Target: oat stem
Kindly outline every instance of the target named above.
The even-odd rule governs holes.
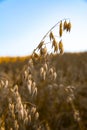
[[[69,20],[69,18],[65,18],[59,21],[47,32],[43,37],[40,42],[40,43],[44,41],[44,40],[51,31],[62,21],[67,20]],[[38,46],[37,45],[36,49],[34,49],[33,53],[37,50]]]
[[[53,29],[62,21],[69,19],[70,18],[65,18],[59,21],[47,32],[44,36],[41,41],[42,42]]]

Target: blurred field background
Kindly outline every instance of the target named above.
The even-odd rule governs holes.
[[[37,87],[38,89],[37,97],[33,101],[33,103],[31,99],[30,101],[37,106],[37,110],[38,110],[40,119],[40,123],[45,123],[45,122],[49,125],[49,129],[45,128],[43,129],[52,130],[86,130],[87,126],[87,52],[82,52],[84,53],[65,53],[65,54],[61,56],[57,54],[56,55],[48,56],[49,60],[49,66],[54,66],[56,69],[57,74],[57,78],[55,82],[49,81],[44,81],[38,82],[40,77],[38,77],[40,76],[35,77],[35,74],[39,75],[39,69],[42,64],[42,62],[38,61],[37,63],[35,60],[34,65],[35,69],[34,71],[34,76],[35,80],[38,85]],[[7,78],[9,82],[9,86],[14,86],[14,84],[18,84],[19,88],[19,92],[23,100],[30,100],[28,99],[29,97],[27,91],[24,87],[23,89],[21,77],[23,71],[31,56],[26,56],[28,57],[0,57],[0,78]],[[82,125],[80,129],[78,122],[74,120],[72,107],[67,102],[66,98],[67,96],[63,88],[67,86],[74,86],[75,90],[74,89],[74,94],[75,98],[73,102],[77,110],[79,111],[81,119]],[[3,95],[1,88],[0,89],[0,116],[2,116],[5,109],[7,103],[6,102],[7,95],[3,96],[2,93]],[[33,128],[30,129],[33,130]]]

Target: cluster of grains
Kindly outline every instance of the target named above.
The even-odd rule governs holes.
[[[50,66],[46,63],[44,63],[40,69],[40,76],[41,80],[46,80],[46,79],[51,81],[55,81],[57,77],[57,74],[54,68],[55,67],[48,67]]]
[[[34,97],[35,96],[37,95],[37,88],[35,80],[34,82],[33,74],[34,68],[33,61],[31,58],[28,62],[28,65],[24,71],[23,78],[23,84],[25,87],[26,85],[30,96]]]
[[[9,88],[9,84],[8,80],[4,77],[3,78],[3,74],[0,78],[0,130],[5,130],[5,123],[4,119],[5,121],[6,111],[3,110],[5,110],[7,106],[7,102],[5,102],[7,98],[8,94],[9,90],[8,92]]]
[[[63,30],[66,30],[68,32],[69,31],[70,33],[71,29],[71,24],[69,20],[68,24],[66,20],[64,21]]]
[[[7,100],[6,98],[7,105],[6,103],[6,108],[4,108],[4,111],[0,112],[0,114],[3,116],[0,116],[0,130],[29,130],[27,129],[36,130],[49,130],[48,127],[47,123],[43,124],[44,123],[40,123],[39,117],[39,113],[38,113],[36,105],[30,102],[20,95],[20,90],[19,90],[22,86],[18,86],[16,83],[14,86],[9,87],[8,80],[2,80],[1,78],[0,83],[0,92],[5,94],[6,91],[7,95],[6,93]],[[27,98],[28,97],[30,99],[36,98],[37,94],[37,86],[35,80],[34,82],[34,77],[33,73],[34,69],[33,61],[31,58],[26,66],[26,67],[23,72],[22,77],[22,84],[24,89],[25,88],[28,92]],[[23,101],[23,98],[26,100]],[[3,96],[2,98],[4,98]],[[1,100],[0,102],[1,104]],[[26,96],[26,93],[25,94]]]
[[[32,106],[33,107],[28,107],[26,103],[23,103],[20,95],[18,90],[18,86],[16,84],[13,89],[11,89],[13,97],[13,99],[9,99],[8,103],[9,101],[8,109],[6,117],[6,123],[5,121],[6,130],[12,129],[13,130],[21,130],[21,129],[25,130],[29,128],[30,127],[31,127],[32,122],[35,128],[39,117],[39,113],[37,111],[35,105],[34,107]]]
[[[65,31],[69,32],[71,31],[71,22],[69,21],[68,23],[65,19],[64,24],[61,20],[59,27],[59,36],[62,37],[63,31],[63,30],[67,30]]]
[[[65,91],[67,95],[67,104],[68,102],[71,106],[73,112],[74,120],[76,120],[79,126],[79,129],[81,130],[85,130],[84,125],[81,118],[79,110],[77,109],[74,102],[75,98],[74,92],[75,88],[74,86],[67,86],[65,89]]]
[[[53,26],[46,34],[42,39],[38,46],[37,45],[36,49],[34,49],[33,53],[33,57],[34,55],[36,59],[37,57],[41,56],[39,57],[44,56],[45,58],[48,53],[49,52],[47,46],[45,46],[49,43],[51,47],[50,46],[51,50],[53,47],[53,52],[56,53],[60,52],[58,53],[63,54],[64,53],[64,49],[63,45],[62,40],[63,31],[67,30],[65,31],[70,32],[71,30],[71,25],[70,20],[68,23],[66,19],[65,20],[62,20]],[[59,38],[57,39],[56,37],[53,30],[58,24],[59,29],[59,33],[57,37]],[[49,35],[49,41],[47,42],[46,43],[46,39]]]
[[[0,89],[7,88],[8,86],[8,80],[7,79],[5,80],[1,79],[0,82]]]
[[[47,126],[42,124],[42,123],[40,124],[39,118],[39,114],[37,110],[36,105],[32,105],[32,102],[31,105],[27,105],[27,103],[22,101],[24,100],[22,99],[20,94],[19,91],[19,87],[20,86],[16,85],[11,88],[9,88],[9,90],[7,100],[7,104],[5,109],[4,107],[4,112],[1,112],[0,110],[0,130],[29,130],[27,129],[36,130],[40,130],[44,129],[45,130],[49,130],[44,128]],[[7,88],[5,88],[6,90],[7,92]],[[5,86],[6,85],[2,86],[5,87]]]

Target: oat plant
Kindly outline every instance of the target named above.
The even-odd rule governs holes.
[[[61,104],[64,99],[66,102],[67,108],[71,110],[73,113],[73,119],[78,123],[79,129],[80,130],[85,130],[85,128],[81,118],[80,113],[74,102],[75,98],[74,91],[75,91],[75,87],[69,86],[64,86],[58,83],[58,77],[61,75],[58,75],[58,71],[54,64],[54,60],[52,60],[58,53],[58,55],[62,55],[64,53],[64,49],[62,35],[63,37],[64,32],[70,32],[71,30],[71,23],[69,18],[58,21],[46,34],[45,34],[38,45],[33,51],[27,63],[23,68],[20,74],[20,82],[18,85],[17,83],[11,84],[7,77],[3,78],[1,77],[4,77],[0,75],[0,107],[1,105],[0,112],[0,130],[52,130],[52,125],[51,125],[53,122],[50,123],[52,117],[53,121],[56,116],[54,112],[53,114],[53,110],[57,111],[57,117],[58,123],[54,123],[58,126],[54,129],[56,130],[60,129],[62,127],[60,121],[61,123],[63,113],[61,112],[64,108],[63,107],[61,111]],[[58,111],[56,108],[58,105]],[[48,116],[51,115],[51,118]]]

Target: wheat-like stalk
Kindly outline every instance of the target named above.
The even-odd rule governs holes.
[[[52,43],[52,49],[54,46],[54,52],[56,52],[57,54],[58,50],[58,46],[57,41],[54,34],[53,29],[56,28],[57,25],[59,28],[59,35],[61,39],[62,37],[64,29],[65,30],[70,32],[71,30],[71,25],[70,21],[68,22],[66,21],[70,19],[64,19],[62,20],[61,20],[54,25],[44,36],[39,44],[36,48],[37,49],[34,49],[33,53],[35,53],[35,51],[39,50],[39,52],[42,56],[43,51],[46,50],[46,44],[48,43],[45,42],[46,36],[47,38],[49,34],[49,43],[48,41],[49,44]],[[64,50],[62,47],[60,50],[61,55],[63,53],[64,51]],[[43,47],[45,44],[45,49],[43,49]]]

